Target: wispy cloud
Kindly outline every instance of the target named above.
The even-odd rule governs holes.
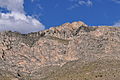
[[[111,0],[114,2],[120,4],[120,0]]]
[[[43,7],[39,4],[37,4],[37,7],[42,10],[43,10]]]
[[[120,20],[116,22],[115,22],[113,26],[118,27],[120,27]],[[120,4],[120,0],[111,0],[114,2]]]
[[[120,20],[116,22],[115,23],[113,26],[118,27],[120,27]]]
[[[31,2],[37,1],[35,0],[31,0]]]
[[[39,21],[31,16],[26,16],[25,13],[23,3],[24,5],[24,0],[13,0],[15,1],[9,0],[0,0],[0,6],[1,8],[5,8],[11,12],[7,13],[4,13],[0,12],[0,31],[8,30],[15,31],[23,33],[27,33],[34,32],[41,30],[45,29],[44,28],[44,25]]]
[[[69,0],[74,4],[72,6],[67,9],[72,9],[77,7],[84,6],[84,5],[90,7],[94,4],[93,3],[91,0]]]
[[[79,2],[78,0],[78,4],[81,5],[92,6],[93,4],[93,2],[89,0],[87,1],[80,0]]]

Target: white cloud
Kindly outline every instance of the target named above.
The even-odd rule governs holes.
[[[113,2],[118,3],[120,4],[120,0],[112,0]]]
[[[44,29],[44,25],[36,19],[30,16],[26,16],[25,13],[23,3],[24,5],[24,0],[0,0],[0,7],[5,8],[6,8],[10,11],[12,12],[8,13],[0,13],[0,31],[8,30],[15,31],[23,33],[27,33],[39,31]]]
[[[24,6],[23,8],[24,0],[0,0],[0,7],[6,8],[11,11],[19,12],[23,13],[24,11]]]
[[[90,0],[69,0],[74,4],[69,8],[67,9],[72,9],[78,7],[83,6],[83,5],[91,7],[93,4],[94,3]]]
[[[0,15],[0,31],[8,30],[21,32],[22,33],[27,33],[43,30],[44,29],[44,25],[42,25],[39,21],[35,19],[30,16],[25,16],[24,14],[20,13],[13,12],[11,13],[6,13],[8,14],[2,13]]]
[[[112,26],[119,27],[120,27],[120,20],[117,22]]]
[[[80,5],[92,6],[93,4],[93,2],[89,0],[87,1],[79,0],[78,3]]]

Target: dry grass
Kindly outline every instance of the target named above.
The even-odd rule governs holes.
[[[66,65],[65,65],[60,69],[53,73],[50,73],[52,74],[48,76],[45,78],[40,80],[119,80],[120,78],[120,61],[118,60],[100,60],[86,64],[83,65],[79,65],[79,63],[75,63],[74,65],[72,64],[73,65],[69,65],[69,63]]]

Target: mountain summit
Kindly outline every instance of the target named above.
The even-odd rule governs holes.
[[[119,70],[120,64],[120,27],[104,26],[89,26],[84,23],[80,21],[79,22],[67,23],[64,24],[60,26],[50,28],[50,29],[42,31],[26,34],[22,34],[15,32],[8,31],[0,32],[0,80],[119,80],[120,78],[120,68]]]

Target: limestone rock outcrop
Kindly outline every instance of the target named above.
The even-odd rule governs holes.
[[[50,28],[50,29],[42,31],[26,34],[22,34],[15,32],[8,31],[0,32],[0,69],[2,73],[4,71],[10,73],[10,76],[15,77],[7,80],[61,80],[57,78],[48,78],[49,75],[64,68],[64,66],[74,61],[79,62],[78,64],[81,64],[81,66],[87,63],[94,63],[95,61],[99,61],[98,62],[103,60],[103,62],[107,60],[108,62],[112,60],[116,60],[119,61],[120,59],[120,27],[104,26],[89,26],[84,23],[79,21],[80,22],[66,23],[60,26]],[[76,79],[64,78],[66,79],[60,79],[63,80],[78,80]],[[79,80],[88,80],[90,79],[85,79],[79,78]],[[4,77],[4,74],[3,76],[1,72],[0,76]],[[97,79],[95,80],[99,80],[101,79]],[[107,79],[103,79],[101,80],[105,80]],[[69,69],[71,66],[70,64]],[[76,65],[75,62],[74,65]],[[58,76],[57,73],[56,76]],[[55,76],[56,75],[52,76],[55,77]]]

